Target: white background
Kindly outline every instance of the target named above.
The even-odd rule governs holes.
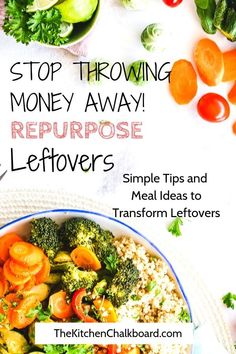
[[[111,173],[51,173],[9,172],[1,182],[0,188],[33,188],[69,190],[108,203],[113,207],[136,209],[143,206],[154,209],[191,207],[197,209],[221,210],[221,219],[187,219],[183,231],[183,237],[175,241],[188,250],[186,255],[205,281],[213,294],[219,299],[228,291],[236,293],[235,270],[235,183],[236,179],[235,154],[236,138],[232,132],[232,125],[236,118],[236,108],[232,107],[231,115],[227,122],[216,124],[210,124],[199,118],[196,112],[196,104],[201,95],[208,92],[221,92],[226,95],[231,85],[223,84],[211,89],[199,82],[198,96],[187,106],[177,106],[170,97],[166,83],[154,82],[138,89],[129,83],[122,82],[93,87],[79,81],[78,69],[71,63],[78,58],[61,49],[48,48],[33,44],[26,47],[1,33],[0,40],[1,64],[0,68],[1,88],[1,112],[0,131],[2,172],[6,167],[9,171],[9,149],[14,146],[18,163],[25,163],[27,156],[31,153],[39,153],[44,146],[54,147],[61,153],[114,153],[116,165]],[[111,62],[117,60],[129,63],[135,60],[144,59],[160,63],[185,58],[191,60],[194,46],[198,39],[205,36],[196,17],[193,1],[186,0],[179,8],[169,9],[160,0],[150,1],[149,7],[141,12],[134,12],[124,9],[118,2],[104,1],[99,23],[88,41],[88,59],[102,58]],[[10,124],[12,120],[27,121],[98,121],[102,119],[112,121],[144,121],[144,139],[140,141],[125,141],[93,139],[85,141],[55,140],[51,137],[42,141],[36,140],[22,140],[12,141],[10,137]],[[181,175],[200,175],[208,172],[208,183],[204,185],[179,185],[172,191],[179,192],[188,192],[192,190],[202,193],[202,200],[198,202],[172,202],[160,204],[156,201],[148,202],[130,202],[130,196],[133,186],[122,184],[122,173],[147,174],[151,172],[158,175],[165,173]],[[10,112],[9,91],[20,93],[23,89],[27,92],[76,92],[79,98],[70,113],[14,113]],[[146,94],[146,111],[135,114],[125,112],[117,114],[108,112],[103,114],[93,112],[85,114],[83,110],[83,103],[89,91],[100,91],[105,95],[123,91],[128,95],[140,91]],[[63,63],[63,73],[58,75],[54,83],[36,81],[30,82],[27,76],[17,82],[13,82],[9,70],[13,62],[31,61],[59,61]],[[145,51],[140,42],[140,34],[146,25],[153,22],[160,23],[164,32],[160,41],[160,47],[153,56]],[[135,220],[126,219],[127,223],[139,228],[148,235],[148,228],[156,229],[161,240],[171,236],[166,232],[166,226],[170,220],[161,219]],[[224,51],[235,46],[218,33],[213,38]],[[226,314],[231,320],[232,332],[236,340],[236,327],[235,312],[226,309]],[[148,186],[144,189],[151,192],[156,186]]]

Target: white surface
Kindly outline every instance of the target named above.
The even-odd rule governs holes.
[[[1,65],[0,69],[1,85],[1,127],[0,131],[1,151],[1,171],[5,166],[9,167],[9,148],[14,147],[18,154],[17,161],[24,161],[30,152],[39,152],[45,146],[54,147],[61,152],[114,153],[117,162],[114,171],[107,173],[64,173],[52,174],[17,172],[8,174],[1,182],[1,188],[48,188],[64,190],[75,190],[80,193],[125,209],[131,204],[132,209],[144,206],[155,209],[173,206],[181,209],[187,203],[173,201],[159,206],[159,202],[130,202],[130,193],[133,186],[122,185],[121,180],[122,173],[147,174],[152,171],[157,175],[168,172],[180,175],[201,174],[207,171],[210,183],[192,188],[204,194],[202,201],[187,206],[197,209],[220,209],[222,214],[221,219],[193,219],[185,221],[182,238],[173,239],[173,247],[187,249],[187,256],[206,282],[214,295],[220,299],[227,291],[236,292],[235,273],[235,179],[236,175],[235,160],[235,151],[236,139],[231,130],[232,123],[236,118],[236,110],[233,106],[230,120],[216,125],[202,121],[196,114],[195,106],[198,99],[202,94],[210,91],[227,93],[229,85],[223,84],[213,90],[199,82],[199,91],[195,100],[186,107],[177,106],[171,98],[165,83],[152,83],[139,89],[122,82],[93,88],[93,91],[102,91],[106,94],[122,90],[127,93],[140,91],[146,93],[146,112],[137,114],[84,113],[81,104],[91,87],[79,82],[77,68],[71,64],[76,58],[62,50],[46,48],[33,44],[26,47],[0,33]],[[88,59],[100,58],[130,62],[139,59],[147,59],[158,62],[173,61],[182,58],[191,59],[193,46],[197,40],[205,35],[201,30],[191,1],[186,0],[179,8],[173,9],[164,6],[161,1],[150,0],[150,7],[144,12],[133,12],[125,10],[117,3],[110,7],[111,1],[105,1],[99,24],[89,43]],[[140,141],[93,140],[85,141],[57,141],[51,138],[40,141],[11,141],[10,136],[10,121],[19,120],[41,121],[100,120],[142,120],[144,124],[144,139]],[[33,114],[11,113],[9,107],[9,91],[18,92],[24,90],[28,92],[33,91],[78,92],[80,100],[70,113]],[[12,83],[9,71],[10,65],[17,61],[62,61],[64,66],[63,72],[54,83],[31,82],[26,79]],[[161,23],[166,33],[166,50],[152,55],[146,52],[142,47],[139,40],[140,33],[145,26],[153,22]],[[126,219],[126,222],[147,233],[148,228],[158,230],[161,240],[170,237],[165,228],[169,220],[162,219],[132,220]],[[236,341],[236,320],[235,312],[226,309],[226,314],[230,320],[232,332]],[[234,46],[217,34],[214,38],[223,50]],[[174,191],[190,190],[191,185],[179,186]],[[152,190],[156,186],[149,186],[145,190]]]

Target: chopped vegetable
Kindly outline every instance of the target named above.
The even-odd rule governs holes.
[[[104,298],[100,298],[93,301],[95,307],[97,311],[102,322],[106,322],[110,323],[117,322],[118,318],[115,310],[114,307],[110,301]]]
[[[66,292],[61,290],[62,291],[57,292],[50,296],[49,301],[49,307],[51,311],[51,314],[57,318],[62,319],[64,319],[72,317],[73,313],[72,303],[71,305],[71,303],[67,301],[67,296]]]
[[[28,275],[34,275],[38,273],[41,269],[42,268],[42,264],[41,262],[32,266],[28,266],[20,263],[12,259],[11,259],[9,263],[9,266],[12,272],[17,275],[27,276]]]
[[[192,99],[196,96],[197,90],[197,76],[195,71],[192,65],[189,61],[185,60],[180,60],[175,62],[172,68],[170,76],[170,90],[171,94],[175,101],[179,104],[187,104],[192,101]]]
[[[48,278],[50,273],[51,268],[49,260],[47,256],[44,256],[42,262],[42,266],[40,270],[36,275],[35,277],[36,279],[36,284],[40,284],[45,282]]]
[[[75,291],[72,298],[72,307],[74,312],[81,321],[85,322],[89,322],[89,323],[93,322],[97,322],[95,319],[85,313],[82,306],[82,302],[83,298],[87,295],[86,289],[84,288],[82,288]]]
[[[98,276],[96,272],[92,271],[85,271],[79,270],[76,266],[72,264],[66,270],[62,276],[61,280],[62,284],[62,288],[69,294],[73,293],[76,290],[81,288],[85,288],[89,290],[93,288],[97,282],[98,280]]]
[[[49,218],[43,217],[44,218],[33,219],[31,222],[31,228],[29,242],[41,248],[47,255],[50,259],[53,259],[59,250],[61,246],[61,243],[58,234],[58,226],[53,220]]]
[[[117,354],[117,345],[115,344],[113,345],[108,345],[108,354]]]
[[[176,217],[170,224],[168,227],[168,231],[173,235],[177,237],[181,236],[182,235],[180,227],[181,226],[183,225],[183,222],[181,218],[180,217]]]
[[[236,49],[234,49],[223,53],[224,67],[224,72],[223,81],[225,82],[232,81],[236,81]]]
[[[1,332],[1,336],[4,342],[7,349],[7,353],[14,354],[23,354],[28,353],[29,349],[29,345],[28,345],[27,341],[23,335],[15,331],[11,331],[5,330]]]
[[[16,242],[22,241],[22,240],[19,235],[18,235],[15,233],[8,233],[0,238],[0,262],[4,262],[3,263],[9,258],[9,250],[12,245]]]
[[[236,135],[236,122],[234,122],[232,126],[232,130],[235,135]]]
[[[10,257],[17,262],[18,262],[29,267],[34,266],[42,262],[44,255],[42,250],[38,247],[34,246],[31,244],[27,242],[21,241],[22,242],[17,242],[12,245],[9,252],[10,253]]]
[[[56,263],[60,263],[69,262],[73,261],[71,259],[70,253],[65,251],[59,251],[56,255],[56,256],[53,261]]]
[[[216,1],[214,0],[195,0],[196,7],[197,9],[197,13],[201,22],[201,25],[204,31],[209,34],[215,34],[216,32],[216,28],[214,24],[214,18],[216,6]]]
[[[230,102],[230,103],[235,104],[236,104],[236,81],[230,90],[228,94],[228,98]]]
[[[29,290],[22,290],[20,293],[24,298],[32,295],[38,298],[40,301],[41,302],[47,299],[49,295],[50,291],[50,287],[46,284],[39,284],[34,286]]]
[[[197,107],[199,115],[204,119],[210,122],[221,122],[225,120],[229,117],[230,113],[230,108],[229,104],[225,98],[215,93],[209,93],[203,96],[202,96],[198,103]]]
[[[234,294],[230,292],[228,293],[224,296],[223,296],[222,300],[225,305],[229,308],[234,309],[235,307],[236,298],[236,294]]]
[[[33,310],[38,306],[40,302],[38,298],[36,296],[32,295],[21,300],[17,306],[13,308],[11,312],[10,321],[14,328],[21,329],[22,329],[28,326],[36,319],[37,315],[37,313],[36,313],[31,317],[27,317],[29,313]]]
[[[126,259],[125,261],[119,264],[119,267],[107,290],[107,294],[109,299],[115,307],[119,307],[128,301],[129,296],[137,283],[139,279],[139,272],[131,259]]]
[[[9,265],[10,261],[10,259],[8,259],[4,264],[3,269],[4,275],[9,282],[14,285],[21,285],[27,283],[30,279],[31,278],[30,274],[25,276],[21,275],[17,275],[13,273],[12,272]]]
[[[224,73],[224,66],[223,55],[216,43],[208,38],[204,38],[199,41],[194,51],[194,59],[200,76],[203,82],[210,86],[214,86],[219,84],[222,80]]]
[[[160,25],[156,23],[155,23],[148,25],[143,31],[141,35],[141,41],[145,49],[149,51],[154,51],[156,50],[157,40],[162,32],[160,28]]]
[[[87,269],[91,269],[95,271],[101,269],[101,264],[95,253],[86,247],[82,246],[78,246],[78,247],[74,249],[71,253],[71,258],[76,265],[80,268]]]
[[[132,348],[130,345],[122,345],[122,348],[120,353],[123,354],[140,354],[140,350],[139,347]]]
[[[146,289],[149,293],[150,292],[155,289],[156,285],[157,287],[157,282],[155,281],[151,281],[147,284]]]
[[[234,0],[220,0],[218,1],[216,9],[214,19],[214,24],[219,31],[228,39],[231,41],[236,41],[236,1]]]
[[[191,318],[190,320],[190,316],[188,312],[188,311],[182,308],[180,313],[179,316],[179,320],[182,322],[190,322]]]

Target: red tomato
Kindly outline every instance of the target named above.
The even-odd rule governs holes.
[[[82,307],[82,302],[83,298],[87,295],[85,287],[75,291],[72,297],[72,307],[74,311],[78,318],[84,322],[89,323],[93,322],[97,322],[95,319],[85,313]]]
[[[197,107],[198,112],[201,117],[206,120],[210,122],[220,122],[225,120],[229,117],[230,113],[230,108],[229,104],[225,98],[218,94],[214,93],[209,93],[202,96],[202,97],[199,101]]]
[[[175,7],[181,4],[183,0],[163,0],[163,1],[167,6],[171,7]]]

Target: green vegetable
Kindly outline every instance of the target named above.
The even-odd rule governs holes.
[[[103,295],[104,295],[106,291],[107,285],[107,281],[104,279],[102,280],[96,284],[94,288],[93,289],[92,294],[92,298],[102,297],[100,296]]]
[[[130,298],[134,301],[138,301],[142,298],[141,297],[135,294],[131,295]]]
[[[44,350],[46,354],[93,354],[93,346],[91,345],[80,344],[76,345],[46,345],[44,346]]]
[[[61,279],[61,274],[57,273],[50,273],[46,281],[45,282],[46,284],[50,284],[51,285],[60,283]]]
[[[60,229],[60,234],[63,239],[65,243],[65,245],[69,245],[70,248],[74,248],[78,246],[83,246],[87,247],[91,249],[93,240],[100,235],[101,231],[101,229],[99,225],[92,221],[88,219],[82,218],[72,218],[67,220],[62,224],[62,225]]]
[[[95,241],[94,239],[93,246],[93,250],[100,261],[105,267],[109,272],[114,273],[117,269],[118,264],[119,262],[119,258],[116,247],[113,244],[114,235],[109,231],[107,230],[100,230],[100,232],[96,234]]]
[[[147,284],[146,289],[149,293],[150,292],[157,286],[157,282],[155,281],[151,281]]]
[[[144,9],[147,5],[148,0],[121,0],[121,2],[125,8],[132,10],[140,10]]]
[[[58,226],[53,220],[49,218],[43,217],[44,218],[33,219],[31,222],[31,230],[30,235],[29,242],[43,249],[50,259],[53,259],[59,250],[61,246],[61,244],[60,240],[58,236]]]
[[[81,288],[84,288],[88,290],[92,289],[94,287],[98,280],[98,276],[96,272],[92,271],[82,271],[78,269],[75,265],[70,265],[66,270],[61,279],[62,283],[62,288],[69,294],[73,293],[76,289],[77,290]]]
[[[188,311],[183,308],[182,308],[180,313],[179,316],[179,320],[182,322],[190,322],[190,316],[188,312]]]
[[[216,6],[216,4],[215,0],[201,1],[194,0],[197,8],[197,13],[201,22],[201,25],[204,31],[209,34],[215,34],[216,32],[216,28],[214,24],[214,18]]]
[[[6,13],[3,28],[5,33],[15,38],[16,41],[24,44],[28,44],[32,41],[36,41],[47,44],[58,45],[66,43],[68,41],[68,37],[60,37],[62,21],[60,11],[54,8],[50,8],[49,10],[37,11],[33,13],[27,13],[27,6],[33,2],[30,0],[26,1],[22,0],[6,0]]]
[[[35,308],[30,310],[26,316],[27,318],[31,318],[35,317],[36,314],[38,319],[40,321],[47,321],[51,316],[51,312],[50,308],[48,308],[44,310],[41,303]]]
[[[217,4],[217,5],[214,18],[214,24],[217,29],[228,39],[231,41],[236,41],[236,0],[220,0]]]
[[[127,259],[119,264],[119,267],[107,290],[107,295],[109,299],[115,307],[119,307],[127,302],[129,297],[137,283],[139,279],[139,272],[131,259]]]
[[[168,231],[173,235],[177,237],[181,236],[182,235],[181,231],[180,226],[183,225],[183,222],[181,218],[180,217],[176,217],[171,223],[168,227]]]
[[[147,63],[143,60],[138,60],[129,65],[128,69],[129,75],[129,81],[130,81],[136,85],[140,86],[146,83],[147,82],[144,78],[144,65]]]
[[[58,263],[71,262],[72,260],[70,256],[70,253],[65,251],[59,251],[53,261],[56,263]]]
[[[230,292],[228,293],[224,296],[223,296],[222,300],[225,305],[229,308],[234,309],[235,307],[234,301],[235,303],[236,301],[236,294],[234,294]]]
[[[155,23],[148,25],[143,31],[141,35],[141,41],[145,49],[149,51],[155,51],[158,37],[159,37],[162,31],[161,30],[159,24]]]

